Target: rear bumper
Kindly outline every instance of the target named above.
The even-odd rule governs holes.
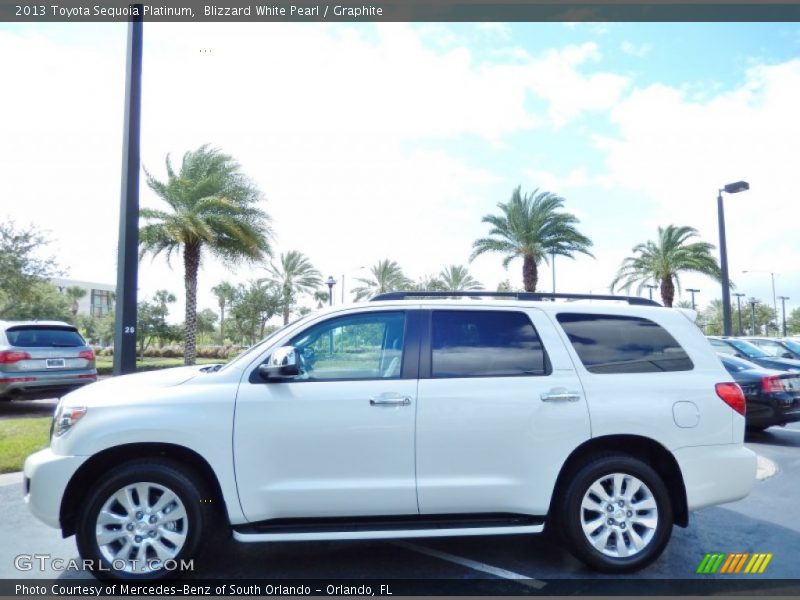
[[[781,394],[774,398],[756,397],[758,398],[747,397],[747,405],[746,422],[747,426],[763,427],[773,425],[780,425],[792,422],[800,421],[800,397]]]
[[[735,501],[747,496],[752,490],[756,481],[756,454],[739,443],[722,445],[691,447],[679,449],[673,452],[682,473],[686,490],[688,510],[694,510],[708,506]]]
[[[56,528],[60,528],[60,513],[62,500],[69,481],[78,469],[89,458],[82,456],[63,456],[54,454],[49,447],[29,456],[26,460],[24,467],[24,499],[34,516],[48,525]]]
[[[71,391],[95,382],[97,378],[96,370],[92,369],[57,373],[0,371],[0,397],[11,399],[17,398],[28,399],[60,397]]]

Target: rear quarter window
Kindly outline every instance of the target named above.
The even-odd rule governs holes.
[[[47,327],[17,327],[6,330],[6,335],[9,345],[19,347],[76,347],[85,345],[84,340],[76,330],[67,328]]]
[[[684,349],[664,328],[649,319],[627,316],[574,313],[559,313],[556,318],[568,337],[585,368],[590,372],[599,374],[665,372],[693,370],[693,364]]]

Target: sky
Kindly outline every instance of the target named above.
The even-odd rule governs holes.
[[[739,291],[772,304],[771,272],[775,273],[776,295],[790,296],[786,313],[800,303],[797,179],[800,146],[800,24],[431,23],[349,24],[309,23],[145,23],[141,162],[156,177],[164,178],[167,154],[178,165],[184,152],[208,143],[232,155],[264,194],[263,209],[271,215],[276,235],[274,253],[302,250],[323,275],[336,278],[335,298],[340,302],[342,276],[348,291],[365,269],[384,258],[395,259],[412,279],[436,273],[448,264],[468,264],[472,242],[489,231],[481,219],[510,198],[514,188],[555,192],[565,198],[565,208],[580,219],[579,229],[594,241],[593,257],[556,258],[556,291],[605,293],[620,263],[635,244],[655,238],[659,225],[689,225],[698,229],[703,240],[718,244],[716,191],[726,183],[746,179],[751,191],[724,197],[730,273]],[[120,186],[126,28],[125,24],[0,24],[0,56],[14,58],[0,61],[0,219],[44,229],[51,240],[48,250],[72,279],[115,283]],[[183,318],[182,264],[167,265],[161,257],[141,261],[139,287],[140,299],[166,287],[178,295],[171,319]],[[199,276],[198,308],[217,308],[210,288],[224,279],[236,283],[267,275],[264,265],[228,267],[206,256]],[[504,270],[499,255],[483,255],[468,265],[472,274],[490,290],[506,279],[521,288],[521,260]],[[718,282],[688,273],[681,278],[683,288],[697,288],[698,309],[722,294]],[[160,201],[142,181],[141,206],[160,207]],[[539,291],[552,291],[552,268],[542,264]]]

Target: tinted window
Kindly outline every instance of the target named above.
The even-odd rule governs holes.
[[[685,351],[667,331],[652,321],[643,318],[608,315],[561,313],[557,318],[587,370],[594,373],[637,373],[692,370],[693,365]]]
[[[302,359],[300,380],[341,380],[352,379],[397,378],[401,377],[405,322],[405,314],[401,312],[380,312],[335,318],[316,324],[291,340],[289,344],[300,350]]]
[[[432,318],[432,377],[467,377],[543,375],[548,374],[548,364],[542,345],[530,320],[524,313],[501,311],[434,311]]]
[[[20,347],[74,347],[86,345],[83,339],[74,329],[45,327],[14,327],[6,331],[6,336],[10,345]]]

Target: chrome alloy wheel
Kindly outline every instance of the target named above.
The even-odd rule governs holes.
[[[96,521],[95,538],[101,554],[113,569],[128,573],[145,573],[160,570],[166,560],[175,559],[186,542],[188,531],[188,521],[185,507],[178,495],[163,485],[150,482],[136,482],[122,487],[109,497],[101,507]]]
[[[585,536],[594,548],[605,555],[617,558],[623,558],[635,555],[645,549],[654,537],[658,524],[658,510],[654,495],[645,483],[632,475],[621,473],[606,474],[594,482],[585,493],[581,505],[581,525]]]

